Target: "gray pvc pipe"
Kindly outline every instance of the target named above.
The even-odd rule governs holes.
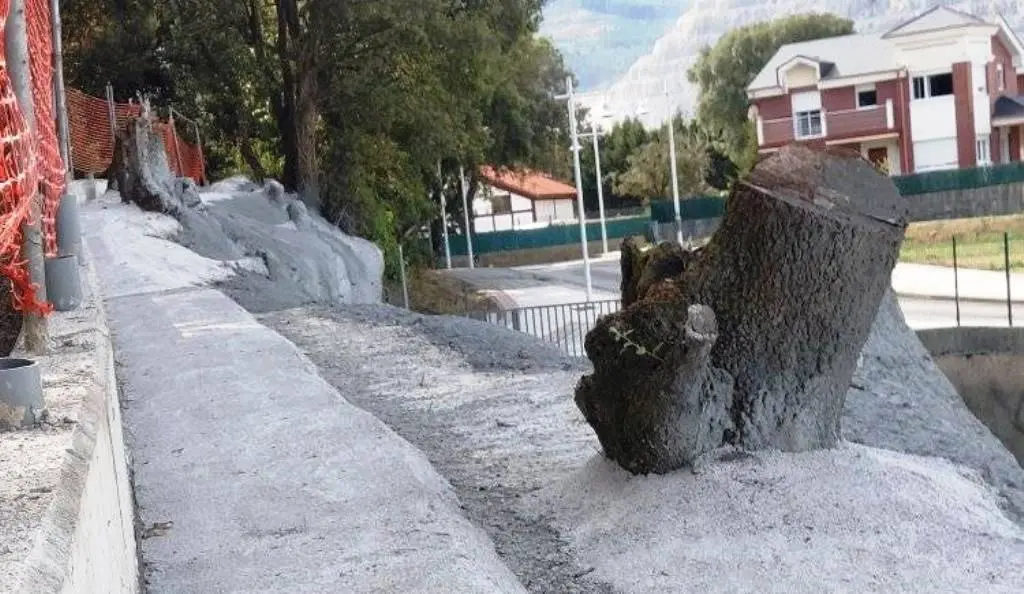
[[[40,369],[36,362],[31,360],[5,357],[0,359],[0,414],[0,429],[11,429],[32,426],[37,422],[37,415],[44,407]]]
[[[45,272],[47,297],[57,311],[70,311],[79,307],[82,299],[82,293],[77,255],[71,254],[47,259],[45,263]]]
[[[70,193],[65,193],[61,198],[56,216],[56,237],[59,256],[74,255],[78,257],[79,262],[83,262],[81,231],[78,200],[76,196]]]

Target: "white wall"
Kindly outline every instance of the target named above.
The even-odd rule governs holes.
[[[911,134],[914,141],[923,141],[956,136],[956,120],[954,96],[950,95],[910,101]]]
[[[563,221],[567,222],[576,220],[574,209],[574,200],[570,199],[560,199],[558,200],[539,200],[535,202],[538,222],[555,221]]]
[[[957,140],[954,138],[937,139],[919,142],[915,141],[913,149],[914,155],[915,172],[921,172],[933,170],[954,168],[958,167]]]
[[[474,227],[475,232],[486,232],[519,229],[526,227],[534,223],[533,210],[533,201],[523,196],[489,186],[484,186],[473,201]],[[493,210],[492,197],[510,196],[513,213],[505,213],[492,216]]]
[[[787,87],[792,88],[797,88],[817,85],[818,79],[818,68],[805,64],[797,64],[792,66],[784,74]]]

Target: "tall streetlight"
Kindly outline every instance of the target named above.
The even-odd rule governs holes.
[[[601,225],[603,256],[609,253],[603,193],[603,185],[599,147],[599,137],[603,135],[600,125],[596,119],[591,128],[591,132],[578,135],[581,137],[591,137],[593,141],[593,147],[595,163],[599,213]],[[602,106],[602,110],[598,117],[601,121],[609,118],[613,115],[609,108],[606,100]],[[635,114],[638,117],[645,115],[647,111],[642,104],[638,104]]]
[[[674,137],[674,113],[671,106],[671,101],[668,89],[667,81],[664,81],[664,92],[669,113],[668,116],[668,128],[670,155],[670,166],[676,231],[677,243],[682,246],[683,240],[681,222],[681,213],[678,183],[676,149]]]
[[[576,114],[576,98],[573,88],[572,76],[566,76],[566,93],[555,97],[558,100],[567,100],[568,107],[571,139],[574,164],[574,173],[577,197],[577,205],[581,237],[581,244],[584,267],[586,294],[586,300],[589,304],[592,300],[592,283],[591,270],[587,239],[586,220],[582,189],[580,159],[579,153],[581,149],[578,136]]]
[[[593,141],[593,149],[595,161],[596,177],[600,223],[602,243],[602,255],[607,255],[609,250],[606,223],[606,219],[604,206],[602,177],[600,161],[599,144],[598,138],[603,134],[596,122],[592,125],[591,132],[578,135],[581,137],[591,137]]]

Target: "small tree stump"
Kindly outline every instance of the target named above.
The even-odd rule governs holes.
[[[631,472],[663,472],[681,467],[722,445],[800,451],[834,446],[840,438],[840,418],[849,382],[896,263],[906,224],[906,206],[892,183],[861,157],[790,146],[760,161],[748,178],[734,186],[720,227],[706,247],[679,257],[666,248],[635,257],[636,246],[624,247],[623,258],[631,258],[628,273],[624,263],[623,298],[634,300],[622,311],[602,319],[586,338],[586,351],[596,370],[577,386],[576,402],[597,433],[606,453]],[[708,314],[691,306],[709,307],[717,318],[717,336],[706,360],[697,366],[692,334],[702,334]],[[656,421],[651,411],[677,411],[681,408],[704,415],[700,421],[667,417]],[[643,357],[622,348],[622,336],[651,356]]]

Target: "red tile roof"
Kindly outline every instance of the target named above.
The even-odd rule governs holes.
[[[507,169],[497,170],[491,166],[481,166],[480,174],[484,181],[494,187],[534,200],[576,199],[576,188],[553,179],[547,175],[527,170],[515,171]]]

